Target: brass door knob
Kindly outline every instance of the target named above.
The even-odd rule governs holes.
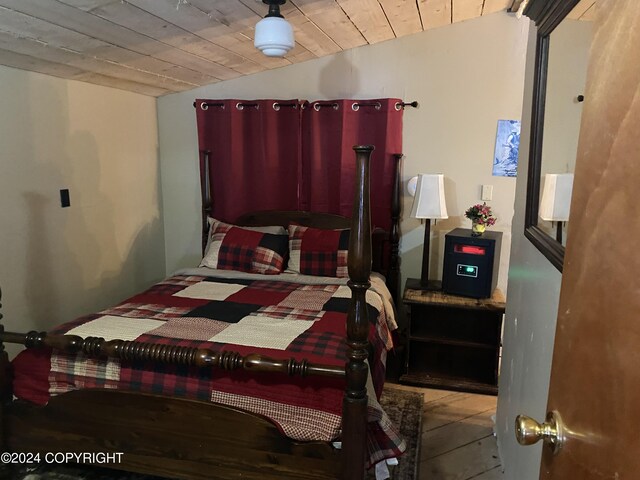
[[[519,444],[524,445],[532,445],[541,440],[552,449],[553,454],[557,454],[561,449],[565,441],[564,432],[564,427],[561,417],[557,411],[552,411],[547,414],[546,422],[542,424],[527,416],[523,415],[517,415],[515,423],[516,437]]]

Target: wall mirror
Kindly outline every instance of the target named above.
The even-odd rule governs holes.
[[[589,53],[592,37],[596,0],[532,0],[523,12],[535,22],[538,29],[537,38],[535,73],[525,219],[525,235],[551,262],[555,267],[562,271],[566,235],[570,227],[569,208],[577,150]]]

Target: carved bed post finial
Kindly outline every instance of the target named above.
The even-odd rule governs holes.
[[[372,250],[371,239],[369,163],[373,146],[353,146],[356,153],[356,178],[348,258],[349,286],[352,292],[352,297],[347,319],[347,342],[348,348],[346,370],[346,388],[343,405],[343,450],[344,455],[343,476],[344,480],[359,480],[364,479],[366,447],[367,404],[368,400],[366,387],[368,372],[366,360],[368,356],[368,340],[369,324],[367,312],[366,293],[370,285]]]

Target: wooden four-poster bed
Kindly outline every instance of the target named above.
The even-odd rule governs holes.
[[[13,398],[10,363],[0,343],[0,376],[2,452],[118,452],[123,454],[118,464],[105,465],[110,468],[184,479],[333,479],[360,480],[365,476],[368,408],[367,382],[369,373],[371,310],[367,302],[372,267],[385,274],[391,291],[397,294],[398,270],[398,227],[400,204],[400,174],[397,166],[391,207],[393,228],[391,232],[375,232],[373,244],[370,216],[369,165],[372,146],[356,146],[356,181],[352,218],[304,212],[272,212],[249,214],[236,223],[248,226],[297,224],[326,229],[350,228],[348,255],[348,284],[351,294],[346,320],[346,365],[325,364],[303,358],[277,359],[262,354],[182,346],[178,343],[155,344],[146,342],[63,334],[5,332],[0,324],[0,342],[25,345],[27,349],[51,350],[62,355],[82,354],[85,358],[116,359],[123,362],[142,362],[208,371],[229,371],[258,378],[274,375],[311,378],[344,384],[342,408],[341,450],[328,441],[302,442],[284,436],[278,426],[264,416],[206,401],[155,394],[105,388],[75,389],[49,398],[44,406]],[[204,188],[203,208],[206,214],[210,204],[208,188]]]

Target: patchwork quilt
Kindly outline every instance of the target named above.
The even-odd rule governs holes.
[[[187,271],[169,278],[116,306],[98,313],[85,316],[57,327],[51,333],[98,337],[237,352],[243,355],[258,353],[277,359],[306,359],[311,363],[344,366],[346,356],[346,313],[350,303],[351,293],[344,279],[290,275],[266,276],[201,268]],[[345,379],[314,377],[292,377],[282,374],[258,374],[242,371],[230,372],[170,365],[156,365],[112,359],[100,360],[78,355],[26,350],[14,360],[14,392],[17,397],[39,404],[46,404],[51,396],[83,388],[109,388],[199,399],[235,407],[271,418],[285,435],[293,439],[330,441],[339,439]],[[370,463],[401,454],[406,446],[377,401],[382,389],[387,349],[392,348],[391,332],[396,326],[388,292],[381,278],[372,277],[372,288],[366,293],[371,326],[369,338],[374,350],[370,360],[369,397],[369,429],[368,446]]]

